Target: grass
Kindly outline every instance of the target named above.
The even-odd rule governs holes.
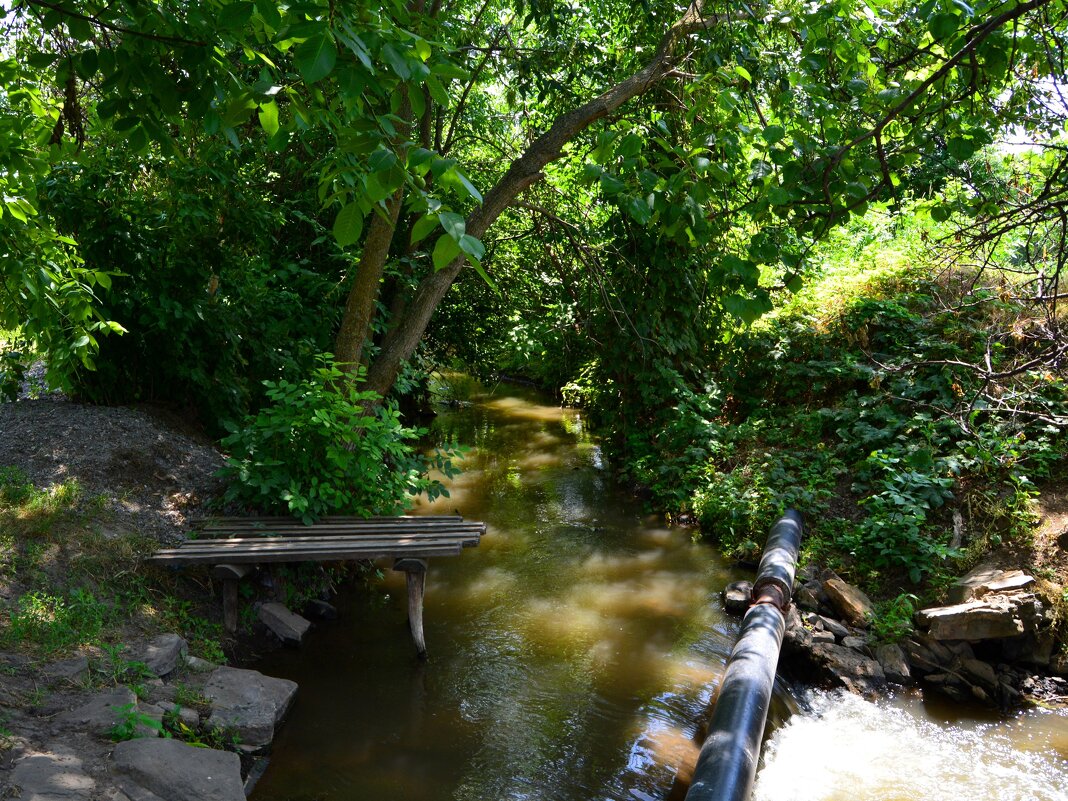
[[[7,587],[9,600],[0,602],[0,647],[19,650],[41,658],[58,658],[90,646],[110,655],[99,671],[129,678],[134,665],[118,658],[117,644],[135,637],[173,630],[187,639],[192,653],[217,662],[224,662],[221,624],[208,619],[205,588],[143,564],[143,559],[156,548],[155,540],[136,534],[103,534],[108,522],[106,499],[87,495],[77,481],[71,480],[46,488],[34,486],[20,469],[0,466],[0,585]]]

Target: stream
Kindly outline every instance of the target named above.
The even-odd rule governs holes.
[[[579,411],[556,407],[534,392],[503,385],[489,391],[455,378],[469,396],[463,404],[441,410],[431,432],[436,441],[469,446],[448,498],[418,505],[415,514],[458,514],[488,523],[481,545],[456,557],[430,560],[424,615],[429,662],[419,663],[407,632],[404,575],[386,569],[378,591],[342,593],[338,621],[319,625],[301,650],[276,650],[253,665],[264,673],[297,681],[301,689],[275,741],[270,764],[251,796],[252,801],[636,801],[683,798],[686,783],[677,780],[696,756],[699,727],[737,633],[737,622],[722,611],[718,593],[727,582],[749,576],[681,528],[671,528],[614,485]],[[772,710],[773,730],[754,798],[764,801],[835,799],[933,799],[1068,801],[1068,716],[1035,711],[1009,720],[962,718],[908,696],[875,704],[832,694],[811,694],[800,699],[804,713],[789,715],[798,703],[781,687]]]

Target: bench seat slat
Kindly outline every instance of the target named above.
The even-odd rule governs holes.
[[[469,546],[478,544],[478,538],[451,536],[446,537],[362,538],[298,538],[234,539],[207,541],[193,541],[178,548],[160,550],[155,554],[198,553],[208,553],[225,554],[235,552],[255,552],[301,550],[313,550],[319,548],[377,548],[394,546],[405,547],[416,545],[452,545]]]
[[[458,544],[413,544],[408,546],[398,546],[394,545],[378,547],[324,549],[294,549],[246,552],[220,553],[183,553],[181,549],[172,554],[160,553],[152,557],[151,561],[176,564],[261,563],[273,562],[328,561],[341,561],[384,558],[429,558],[435,556],[458,555],[463,547]]]
[[[463,524],[444,527],[418,527],[414,526],[398,527],[381,526],[356,529],[341,525],[302,527],[279,526],[261,529],[237,529],[223,528],[200,532],[202,535],[191,541],[206,541],[230,537],[253,539],[272,536],[308,537],[312,536],[335,535],[354,537],[383,536],[409,536],[415,534],[440,535],[461,534],[480,535],[485,533],[484,524]]]

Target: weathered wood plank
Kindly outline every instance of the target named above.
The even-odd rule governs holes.
[[[210,552],[190,553],[175,552],[155,555],[149,559],[154,562],[180,565],[185,564],[215,564],[221,560],[236,563],[267,563],[313,561],[343,561],[405,556],[420,558],[445,555],[459,555],[462,551],[462,544],[413,544],[406,546],[385,546],[372,548],[327,550],[287,549],[241,552],[214,553]]]
[[[333,535],[351,537],[392,536],[405,536],[418,533],[446,535],[456,533],[480,536],[485,533],[485,526],[477,524],[464,524],[445,527],[422,528],[414,527],[379,527],[354,530],[344,526],[328,526],[293,529],[285,526],[271,529],[249,530],[219,529],[212,531],[201,532],[201,536],[195,537],[190,541],[207,541],[230,538],[255,539],[275,536],[296,537],[308,537]]]
[[[226,561],[226,553],[249,553],[294,550],[373,549],[388,547],[407,547],[425,545],[458,545],[464,547],[471,547],[478,544],[478,537],[448,536],[444,537],[407,537],[363,539],[341,538],[314,538],[300,539],[280,538],[258,539],[232,539],[208,541],[194,541],[176,548],[157,551],[152,558],[163,555],[209,553],[218,554],[220,563]]]

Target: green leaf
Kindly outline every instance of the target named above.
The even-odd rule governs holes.
[[[85,41],[91,38],[93,33],[91,24],[86,20],[79,17],[68,16],[66,20],[67,28],[72,38],[81,41]]]
[[[439,105],[447,108],[450,104],[450,98],[448,93],[435,76],[432,75],[427,77],[426,84],[434,101]]]
[[[739,65],[735,67],[735,72],[738,76],[751,83],[753,79],[751,75],[748,70],[743,67]]]
[[[343,248],[358,241],[363,229],[363,212],[357,203],[350,203],[342,208],[336,217],[333,227],[333,234],[339,245]]]
[[[262,127],[268,136],[272,137],[279,131],[279,112],[277,104],[273,101],[266,104],[261,104],[258,115],[260,123]]]
[[[459,239],[458,243],[461,250],[477,262],[481,261],[485,254],[485,246],[478,238],[465,234]]]
[[[411,243],[414,245],[421,241],[434,230],[435,230],[439,223],[437,214],[427,214],[422,217],[413,225],[411,235]]]
[[[464,218],[459,214],[452,212],[443,212],[438,215],[441,226],[452,239],[458,242],[465,236],[465,232],[466,226]]]
[[[335,65],[337,57],[336,43],[328,32],[306,40],[296,48],[295,59],[298,69],[305,81],[310,84],[317,82],[331,73]]]
[[[218,22],[219,27],[228,30],[238,30],[244,27],[250,21],[254,8],[253,2],[234,2],[225,6],[219,11]]]
[[[602,173],[600,176],[600,184],[602,191],[606,197],[612,197],[620,193],[625,189],[625,185],[622,181],[608,173]]]
[[[935,40],[942,40],[953,34],[959,26],[960,20],[957,14],[949,13],[942,13],[932,16],[929,27],[931,34]]]
[[[396,74],[403,80],[408,80],[411,76],[411,69],[406,58],[399,53],[391,44],[386,44],[382,49],[382,55]]]
[[[650,220],[652,216],[652,210],[646,199],[641,197],[630,197],[624,202],[624,207],[628,214],[640,225],[646,225]]]
[[[432,259],[435,271],[443,269],[451,263],[461,252],[458,242],[449,235],[445,234],[438,239],[432,254]]]
[[[762,136],[768,144],[774,144],[782,140],[785,136],[785,130],[782,126],[776,125],[769,125],[762,131]]]

